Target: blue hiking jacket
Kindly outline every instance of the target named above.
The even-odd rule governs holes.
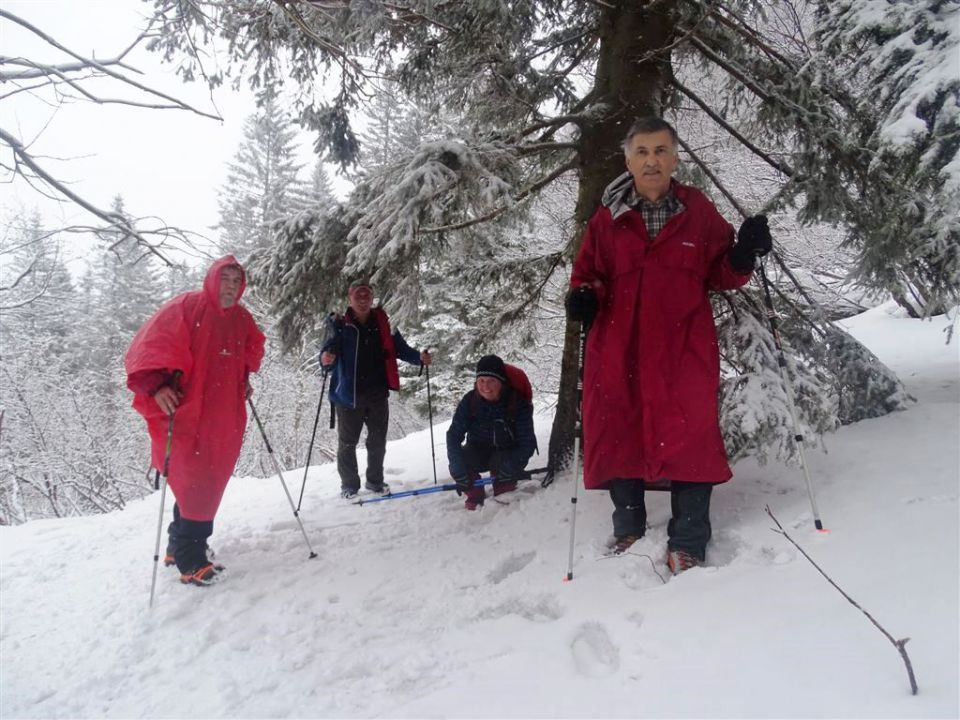
[[[328,338],[322,346],[321,352],[334,352],[337,357],[331,374],[329,396],[331,403],[352,408],[356,407],[356,369],[360,332],[351,312],[341,316],[331,313],[327,317],[327,328]],[[389,332],[389,322],[385,312],[380,308],[372,308],[370,317],[380,325],[388,389],[395,391],[399,389],[398,358],[410,364],[421,366],[420,352],[410,347],[399,331]]]

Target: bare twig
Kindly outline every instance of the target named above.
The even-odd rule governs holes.
[[[0,9],[0,18],[5,19],[17,24],[31,32],[53,47],[74,58],[81,63],[86,63],[89,69],[94,69],[118,81],[131,86],[147,94],[163,99],[179,109],[190,111],[202,116],[221,121],[222,117],[205,112],[173,97],[140,83],[113,70],[102,62],[81,55],[69,49],[29,22],[10,12]],[[136,42],[121,55],[110,61],[128,69],[118,61],[131,50]],[[51,66],[50,73],[64,77]],[[138,40],[146,36],[144,31]]]
[[[22,164],[34,172],[39,179],[55,190],[109,225],[117,227],[130,236],[160,259],[165,265],[175,265],[169,260],[140,232],[133,228],[126,218],[119,214],[102,210],[71,190],[67,185],[54,177],[38,164],[30,153],[17,138],[0,128],[0,141],[8,145],[14,153],[16,165]],[[26,175],[17,167],[16,171],[26,178]]]
[[[907,669],[912,695],[918,695],[918,688],[911,662],[905,648],[906,644],[910,638],[896,640],[870,613],[865,610],[834,582],[797,542],[788,535],[779,521],[774,515],[768,505],[765,509],[767,513],[776,524],[778,529],[773,531],[783,536],[796,547],[799,551],[834,588],[849,602],[863,613],[883,634],[897,649]]]

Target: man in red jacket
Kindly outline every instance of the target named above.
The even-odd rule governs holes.
[[[164,304],[137,332],[125,357],[128,387],[135,393],[133,407],[145,418],[152,443],[152,463],[155,468],[163,468],[170,415],[174,420],[168,481],[176,500],[169,535],[166,564],[176,563],[183,583],[209,585],[223,568],[210,562],[207,556],[207,539],[213,532],[213,520],[241,449],[246,420],[245,400],[252,394],[248,375],[259,370],[264,351],[265,338],[248,311],[238,303],[246,285],[245,272],[232,255],[217,260],[207,273],[202,290],[185,293]]]
[[[608,489],[614,505],[615,552],[622,552],[644,535],[646,525],[645,486],[670,486],[672,517],[668,525],[667,565],[676,574],[702,562],[711,533],[709,506],[712,487],[732,477],[718,423],[719,352],[708,292],[738,288],[750,279],[755,257],[771,250],[771,239],[765,216],[745,220],[734,245],[734,231],[700,190],[676,182],[671,176],[679,161],[676,130],[661,118],[651,117],[635,121],[623,142],[627,171],[606,187],[601,206],[589,221],[573,270],[567,302],[568,317],[589,327],[583,389],[584,482],[587,489]]]

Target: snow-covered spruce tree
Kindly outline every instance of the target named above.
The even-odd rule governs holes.
[[[244,262],[256,250],[268,247],[272,224],[300,207],[297,198],[302,198],[304,189],[298,175],[301,167],[296,158],[296,142],[297,130],[274,91],[268,88],[258,94],[258,110],[245,121],[242,143],[228,169],[227,178],[220,191],[220,218],[219,225],[221,246]]]
[[[336,202],[329,176],[321,159],[316,161],[307,183],[298,183],[291,188],[289,199],[290,208],[287,214],[291,214],[304,210],[321,214],[328,212]]]
[[[878,294],[890,293],[913,316],[940,314],[960,301],[960,87],[955,60],[960,47],[960,6],[957,2],[846,0],[834,3],[767,2],[764,22],[739,14],[716,14],[717,22],[704,22],[690,39],[702,67],[719,68],[728,76],[722,93],[729,99],[723,108],[715,108],[719,120],[772,148],[782,137],[790,136],[790,156],[774,163],[789,180],[783,187],[782,199],[794,202],[802,221],[829,221],[845,227],[847,247],[855,258],[851,279]],[[683,96],[700,106],[707,105],[694,91],[674,83]],[[680,27],[691,29],[689,18]]]
[[[159,2],[167,22],[154,46],[189,76],[200,67],[192,53],[198,38],[227,39],[232,67],[258,86],[290,78],[296,86],[300,120],[318,132],[318,148],[346,167],[358,157],[359,144],[351,122],[375,73],[390,69],[402,92],[422,104],[447,110],[457,122],[439,137],[431,137],[361,183],[348,203],[323,216],[299,216],[284,224],[265,268],[287,342],[309,332],[329,293],[343,290],[326,284],[341,271],[372,274],[396,319],[412,318],[420,308],[425,267],[453,267],[452,283],[461,295],[467,281],[486,280],[480,291],[500,281],[498,303],[487,307],[479,299],[473,304],[494,336],[510,321],[534,312],[555,274],[576,251],[581,229],[598,205],[604,186],[624,169],[620,141],[633,117],[660,113],[676,121],[695,111],[706,115],[781,175],[778,199],[802,201],[810,217],[858,222],[834,197],[869,192],[861,181],[872,160],[858,139],[842,134],[854,112],[841,76],[819,50],[790,36],[766,32],[783,1],[733,0],[708,4],[691,0],[586,3],[555,0],[373,3],[353,4],[246,0],[228,4],[209,2]],[[577,179],[572,231],[561,249],[531,254],[522,232],[537,196],[567,174]],[[573,440],[577,328],[566,327],[559,396],[550,446],[551,462],[560,463]],[[838,420],[827,383],[814,383],[826,370],[797,362],[799,386],[821,397],[800,404],[805,426],[822,430]],[[759,410],[776,416],[753,424],[751,445],[769,447],[787,446],[782,410],[770,402]],[[707,95],[693,72],[679,77],[674,68],[684,61],[724,72],[731,84],[723,96]],[[784,331],[826,321],[798,306],[805,319],[784,323]],[[792,22],[804,16],[806,4],[797,1]],[[756,354],[771,371],[775,368],[769,354]],[[760,312],[751,300],[739,314]],[[866,363],[859,369],[863,382],[871,376]],[[746,328],[763,336],[762,324],[753,323]],[[696,148],[686,144],[686,154],[695,161]]]
[[[850,242],[860,248],[857,275],[866,286],[887,290],[913,317],[944,313],[960,301],[960,71],[960,4],[954,0],[875,2],[845,0],[821,5],[818,39],[827,56],[849,70],[849,77],[855,78],[855,116],[865,147],[873,156],[861,189],[871,189],[871,195],[852,197],[850,212],[860,211],[852,225]]]

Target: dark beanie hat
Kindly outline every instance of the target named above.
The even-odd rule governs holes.
[[[507,383],[507,378],[505,364],[499,356],[493,355],[486,355],[478,361],[476,369],[476,376],[479,377],[485,376],[497,378],[502,382]]]

